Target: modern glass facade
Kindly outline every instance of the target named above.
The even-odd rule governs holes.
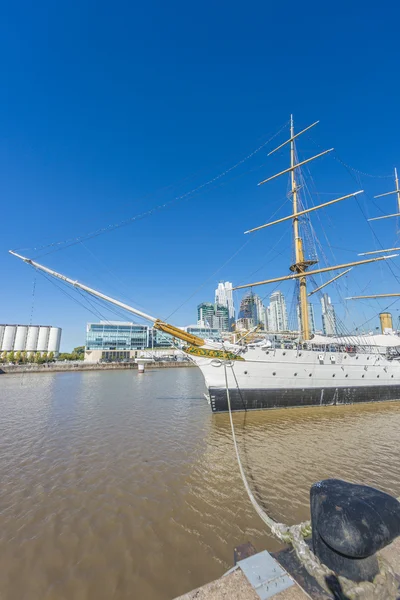
[[[154,328],[149,328],[149,347],[154,348],[164,348],[173,347],[172,339],[173,339],[170,335]]]
[[[229,324],[230,322],[229,315],[229,311],[228,307],[219,304],[215,304],[215,313],[213,319],[213,324],[214,328],[218,329],[218,330],[226,332],[230,330]]]
[[[86,350],[119,350],[124,351],[147,348],[149,347],[149,329],[147,326],[128,322],[102,322],[98,323],[87,323]]]
[[[192,325],[194,326],[189,326],[184,328],[188,333],[192,334],[204,339],[211,339],[215,341],[221,341],[221,332],[216,328],[212,328],[201,326]]]

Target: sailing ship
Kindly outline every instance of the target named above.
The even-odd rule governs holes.
[[[298,133],[294,132],[294,124],[291,116],[289,139],[273,150],[270,155],[287,146],[290,150],[290,167],[262,181],[259,186],[285,174],[290,176],[290,194],[293,214],[254,228],[244,233],[250,233],[291,220],[292,226],[295,262],[290,267],[290,274],[271,279],[238,286],[234,289],[250,288],[291,280],[297,282],[298,288],[300,332],[295,343],[287,344],[279,342],[273,345],[268,341],[247,344],[245,338],[238,343],[217,342],[201,338],[145,313],[12,251],[11,253],[37,269],[153,323],[155,328],[184,342],[183,350],[200,369],[204,377],[212,412],[266,409],[286,407],[319,406],[394,400],[400,400],[400,338],[394,335],[325,337],[312,335],[310,330],[308,297],[345,275],[351,267],[388,260],[397,256],[381,251],[384,255],[332,266],[314,268],[317,259],[306,257],[302,234],[304,216],[312,212],[361,194],[360,190],[310,208],[303,208],[299,197],[300,187],[298,180],[301,167],[333,150],[327,150],[303,161],[298,162],[294,140],[316,125],[318,121]],[[307,279],[317,274],[338,271],[341,272],[312,291],[307,290]],[[396,173],[396,191],[400,208],[400,191]]]

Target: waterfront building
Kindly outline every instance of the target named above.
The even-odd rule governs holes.
[[[149,326],[138,324],[131,322],[109,321],[101,321],[98,323],[88,323],[86,331],[86,343],[85,360],[92,362],[97,362],[101,360],[129,359],[135,356],[135,350],[143,349],[149,347]]]
[[[149,352],[149,358],[154,350],[155,355],[162,349],[171,352],[180,341],[173,340],[172,336],[154,328],[132,322],[110,321],[101,321],[97,323],[87,323],[86,333],[85,362],[97,362],[132,361],[145,350]],[[221,335],[218,329],[193,325],[180,328],[199,337],[221,341]]]
[[[269,328],[270,331],[278,332],[283,331],[288,331],[288,321],[286,305],[285,299],[283,293],[280,291],[276,291],[271,294],[270,298],[269,313],[270,317]]]
[[[18,325],[0,324],[0,353],[7,352],[48,353],[52,353],[56,357],[59,353],[62,332],[61,328],[49,326],[37,325]]]
[[[199,325],[191,325],[184,327],[180,328],[188,333],[189,333],[197,336],[204,339],[210,339],[214,341],[221,341],[221,331],[217,328],[213,328],[205,326]]]
[[[337,329],[336,316],[334,308],[332,304],[329,296],[325,292],[321,298],[322,314],[322,319],[323,333],[326,335],[337,335]]]
[[[165,348],[174,347],[173,338],[168,334],[152,327],[149,330],[149,348],[151,347],[152,349],[156,348]]]
[[[227,307],[229,315],[229,329],[231,328],[235,320],[235,310],[234,306],[233,297],[232,282],[220,282],[215,292],[215,304]]]

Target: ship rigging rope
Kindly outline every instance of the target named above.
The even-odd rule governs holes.
[[[44,256],[79,243],[85,240],[94,238],[124,226],[128,225],[136,220],[140,220],[179,201],[191,196],[209,186],[224,177],[261,151],[287,127],[289,122],[286,122],[283,126],[258,147],[233,165],[212,178],[188,191],[165,202],[133,216],[118,222],[98,229],[83,235],[32,248],[37,251],[49,248],[51,250],[39,256]]]
[[[212,279],[225,267],[252,241],[259,232],[258,230],[249,235],[244,243],[215,271],[199,286],[176,308],[163,320],[167,321],[188,302]],[[286,236],[287,230],[273,246],[269,248],[264,258],[265,259],[270,253],[275,251],[278,254],[283,256],[283,253],[276,250],[283,238]],[[279,212],[287,202],[287,197],[285,200],[275,211],[269,219],[273,219],[275,215],[279,213]],[[275,259],[272,259],[266,263],[263,263],[258,269],[248,276],[250,277],[255,273],[260,270]],[[242,280],[238,285],[239,285],[243,282],[246,280]]]
[[[327,583],[327,579],[333,578],[338,579],[344,593],[349,600],[396,600],[398,596],[398,582],[392,568],[388,562],[378,555],[379,571],[373,582],[362,582],[356,583],[344,577],[339,576],[319,561],[304,539],[312,534],[311,521],[306,521],[297,525],[290,526],[276,521],[269,516],[258,503],[249,485],[242,465],[233,422],[227,371],[227,361],[223,361],[224,369],[226,392],[232,436],[238,466],[242,481],[249,498],[257,514],[270,530],[272,534],[282,542],[292,545],[300,562],[324,590],[331,594],[331,589]],[[234,363],[230,363],[239,393],[240,391],[234,371]]]

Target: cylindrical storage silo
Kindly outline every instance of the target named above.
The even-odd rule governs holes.
[[[0,350],[1,348],[4,334],[5,326],[6,325],[0,325]]]
[[[47,352],[48,344],[49,337],[50,327],[46,326],[40,326],[39,329],[38,339],[37,346],[37,351],[40,352]]]
[[[26,343],[26,351],[29,352],[36,352],[37,348],[37,344],[39,331],[39,327],[37,326],[29,326]]]
[[[8,352],[13,350],[14,348],[14,343],[16,332],[17,327],[14,325],[6,325],[5,327],[2,344],[1,349],[2,351],[6,351]]]
[[[53,352],[56,354],[59,354],[61,335],[61,328],[53,327],[51,327],[50,330],[48,341],[48,352]]]
[[[391,331],[393,327],[392,322],[392,317],[391,313],[385,312],[379,314],[381,326],[381,330],[383,334],[386,331]]]
[[[26,342],[28,330],[28,326],[26,326],[18,325],[16,331],[15,339],[14,344],[14,350],[17,351],[24,351],[26,346]]]

